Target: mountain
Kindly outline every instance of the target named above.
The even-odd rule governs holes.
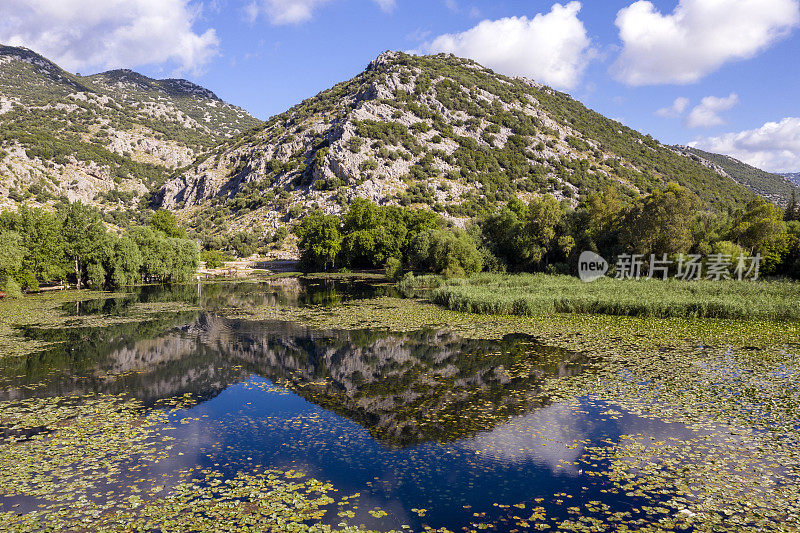
[[[798,186],[800,186],[800,172],[796,173],[782,173],[781,175],[790,181],[794,184]]]
[[[216,150],[167,182],[156,198],[159,205],[182,212],[199,227],[208,227],[223,219],[243,228],[257,222],[277,226],[316,206],[335,213],[357,196],[378,202],[429,207],[455,218],[466,218],[513,196],[525,199],[544,192],[575,202],[580,197],[612,185],[630,196],[642,195],[675,181],[695,191],[709,206],[738,206],[754,197],[751,191],[690,157],[584,107],[573,98],[530,80],[499,75],[475,62],[450,55],[416,56],[387,51],[370,63],[363,73],[297,105],[243,136],[223,142]]]
[[[738,183],[746,187],[755,193],[777,204],[785,206],[790,202],[793,190],[797,194],[798,182],[793,182],[788,176],[770,173],[749,165],[729,156],[706,152],[698,149],[686,146],[676,146],[677,150],[724,176],[728,176]]]
[[[89,76],[71,74],[31,50],[0,45],[0,206],[15,200],[43,204],[60,197],[78,199],[108,208],[131,208],[139,198],[160,187],[175,169],[186,166],[221,142],[262,123],[241,109],[223,102],[212,92],[183,79],[155,80],[128,70],[117,70]]]

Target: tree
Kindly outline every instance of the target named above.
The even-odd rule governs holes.
[[[755,252],[771,239],[776,238],[783,232],[785,227],[782,221],[782,214],[779,207],[766,201],[762,198],[756,198],[747,204],[746,208],[737,214],[734,226],[730,232],[730,239],[751,252]]]
[[[508,268],[513,271],[524,270],[523,259],[519,252],[523,248],[524,234],[524,219],[520,215],[520,210],[514,210],[508,207],[504,207],[497,212],[489,215],[480,222],[481,233],[487,248]],[[527,218],[527,208],[525,208],[523,217]]]
[[[422,231],[415,236],[411,246],[411,261],[415,269],[442,274],[448,277],[459,277],[468,276],[479,272],[482,268],[482,258],[474,240],[470,238],[468,234],[462,230],[451,231],[439,229]]]
[[[547,265],[548,252],[557,247],[557,230],[563,216],[562,207],[552,195],[545,195],[540,198],[535,198],[528,204],[528,215],[525,230],[524,248],[520,251],[528,265],[533,268],[541,268],[542,264]]]
[[[37,279],[46,282],[63,279],[65,275],[65,263],[64,244],[61,223],[53,214],[43,210],[22,205],[17,213],[3,213],[0,219],[0,226],[18,233],[22,238],[22,244],[26,251],[21,269]]]
[[[139,226],[131,228],[128,232],[128,236],[134,241],[140,252],[142,261],[140,271],[141,281],[155,280],[160,281],[165,280],[169,273],[170,266],[167,262],[167,239],[164,234],[148,226]]]
[[[77,287],[79,290],[86,273],[87,259],[90,253],[96,248],[97,244],[103,242],[106,231],[96,211],[78,201],[68,204],[63,218],[62,227],[65,253],[70,259],[73,266]]]
[[[181,238],[185,238],[186,234],[185,229],[181,225],[179,220],[175,214],[169,211],[163,210],[158,210],[153,215],[151,219],[150,224],[153,228],[164,233],[167,237]]]
[[[623,243],[630,252],[647,255],[671,254],[689,251],[693,243],[690,222],[700,201],[691,191],[672,182],[665,189],[657,191],[641,200],[637,204],[628,214],[625,220],[625,228],[623,234]]]
[[[301,266],[307,270],[327,270],[334,267],[338,256],[341,250],[342,240],[338,218],[333,215],[326,215],[318,211],[306,217],[298,228],[297,232],[299,239],[298,246],[301,251]]]
[[[584,242],[588,241],[588,247],[594,248],[604,254],[613,255],[618,247],[620,232],[625,214],[625,206],[616,189],[610,186],[602,192],[590,194],[579,209],[582,214],[578,217],[583,219],[576,228],[581,234],[577,240]]]
[[[189,281],[198,269],[199,263],[199,256],[197,246],[191,239],[168,238],[168,242],[169,256],[170,257],[168,274],[164,281],[171,283],[183,283]]]
[[[111,267],[110,279],[113,286],[118,287],[122,287],[135,284],[140,280],[140,270],[143,263],[142,254],[134,240],[127,235],[124,235],[114,242],[114,252]]]
[[[2,290],[11,296],[20,296],[20,288],[14,277],[21,271],[26,251],[23,245],[23,241],[22,236],[15,232],[4,230],[0,230],[0,290]]]
[[[796,221],[800,220],[800,207],[797,202],[796,191],[793,189],[792,191],[791,200],[784,213],[783,221]]]

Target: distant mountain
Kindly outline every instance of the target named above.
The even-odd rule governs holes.
[[[793,183],[798,186],[800,186],[800,172],[796,172],[798,173],[782,173],[781,175],[786,178]]]
[[[31,50],[0,45],[0,206],[11,201],[46,203],[58,197],[82,200],[110,208],[134,205],[138,198],[159,187],[174,170],[190,163],[223,141],[261,123],[241,109],[223,102],[212,92],[185,80],[154,80],[128,70],[117,70],[89,76],[73,75]]]
[[[514,196],[526,199],[545,192],[572,201],[611,185],[632,196],[643,195],[674,181],[694,190],[709,206],[738,206],[755,196],[748,189],[690,157],[584,107],[569,96],[529,80],[500,75],[472,61],[448,55],[416,56],[387,51],[372,62],[363,73],[291,108],[246,135],[225,142],[211,154],[166,183],[157,200],[165,208],[184,211],[201,227],[223,214],[238,227],[246,227],[257,221],[276,226],[315,206],[336,213],[358,196],[382,203],[425,206],[456,218],[467,218]]]
[[[792,191],[798,192],[797,187],[800,182],[789,179],[787,175],[775,174],[767,172],[742,162],[730,156],[711,153],[687,146],[678,146],[678,150],[722,175],[731,177],[735,181],[746,187],[755,193],[780,205],[786,206],[791,199]]]

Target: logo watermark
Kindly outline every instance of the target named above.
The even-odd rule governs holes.
[[[622,254],[617,257],[614,270],[614,279],[663,279],[673,278],[687,281],[706,280],[720,281],[724,280],[755,281],[759,279],[761,260],[760,254],[751,257],[739,256],[734,259],[731,255],[719,254],[712,254],[705,256],[698,254],[679,254],[674,260],[665,254],[659,257],[652,253],[647,260],[645,254]],[[580,279],[585,282],[591,282],[606,276],[609,271],[609,263],[602,257],[592,251],[584,251],[579,258],[578,271]]]
[[[579,258],[579,266],[578,270],[580,279],[585,282],[592,282],[605,276],[609,269],[609,264],[603,257],[591,251],[584,251]]]

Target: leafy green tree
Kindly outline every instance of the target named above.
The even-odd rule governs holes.
[[[128,235],[134,242],[137,246],[141,254],[142,261],[140,271],[141,281],[162,281],[166,279],[169,273],[170,265],[167,261],[167,237],[162,233],[148,226],[138,226],[132,228],[128,231]]]
[[[231,246],[236,253],[238,257],[248,257],[255,252],[255,248],[259,240],[259,238],[254,234],[246,232],[239,232],[232,237],[230,241]]]
[[[564,213],[558,201],[552,195],[545,195],[540,198],[535,198],[529,203],[524,235],[524,244],[520,252],[526,263],[533,268],[540,268],[548,264],[549,252],[556,249],[558,244],[558,229]],[[569,246],[569,242],[565,240],[563,246]]]
[[[396,257],[392,257],[387,260],[385,268],[385,272],[387,277],[394,280],[399,280],[402,275],[402,261]]]
[[[197,246],[191,239],[169,238],[168,240],[169,260],[167,261],[169,266],[168,273],[164,280],[169,283],[183,283],[191,280],[194,275],[197,271],[199,264],[199,256]]]
[[[163,210],[158,210],[153,215],[151,219],[150,224],[153,228],[164,233],[167,237],[182,238],[186,238],[186,231],[181,225],[179,220],[175,214],[169,211]]]
[[[800,207],[797,201],[796,191],[793,188],[791,196],[791,200],[784,212],[784,221],[796,221],[800,220]]]
[[[342,244],[342,238],[338,218],[333,215],[326,215],[318,211],[306,217],[297,229],[299,239],[298,246],[301,251],[301,266],[307,270],[327,270],[335,266]]]
[[[581,207],[586,214],[585,220],[581,225],[586,235],[597,250],[610,255],[616,252],[615,248],[619,241],[619,236],[625,213],[625,205],[615,188],[609,186],[603,192],[590,194]]]
[[[204,262],[206,268],[211,269],[216,269],[222,267],[226,261],[232,260],[217,250],[207,250],[200,253],[200,260]]]
[[[482,258],[474,240],[463,230],[450,231],[441,229],[420,231],[414,238],[411,245],[411,264],[418,270],[443,274],[449,277],[459,277],[468,276],[479,272],[482,268]]]
[[[99,244],[105,242],[106,230],[97,212],[79,201],[67,205],[63,218],[62,232],[64,239],[64,246],[65,252],[71,263],[76,280],[77,289],[80,289],[83,281],[86,276],[89,257]],[[97,274],[96,266],[93,270],[93,274]]]
[[[46,282],[64,279],[66,262],[61,223],[53,214],[38,208],[31,208],[23,204],[17,213],[6,212],[0,215],[0,228],[5,228],[17,232],[23,239],[22,244],[26,251],[21,269],[37,279]]]
[[[111,263],[111,269],[110,276],[111,284],[115,287],[122,287],[136,284],[141,279],[140,272],[143,262],[142,254],[134,240],[129,235],[122,235],[114,244],[114,251]]]
[[[625,227],[623,235],[623,243],[630,252],[644,254],[671,254],[689,251],[693,243],[690,223],[699,204],[698,198],[689,190],[671,182],[665,189],[653,193],[638,202],[625,219]]]
[[[767,242],[780,236],[785,227],[782,221],[782,214],[780,208],[768,202],[761,198],[757,198],[748,203],[745,209],[737,214],[734,227],[730,230],[730,239],[752,252],[760,250]]]
[[[23,245],[23,240],[22,236],[15,232],[6,230],[0,230],[0,289],[8,295],[13,297],[17,297],[21,295],[21,290],[15,278],[21,270],[26,251]]]
[[[523,209],[513,209],[505,207],[496,212],[485,217],[479,224],[484,242],[493,255],[497,257],[504,266],[513,271],[517,271],[525,269],[524,258],[519,254],[524,246],[525,235],[524,230],[524,222],[527,217],[527,208],[523,205]]]

